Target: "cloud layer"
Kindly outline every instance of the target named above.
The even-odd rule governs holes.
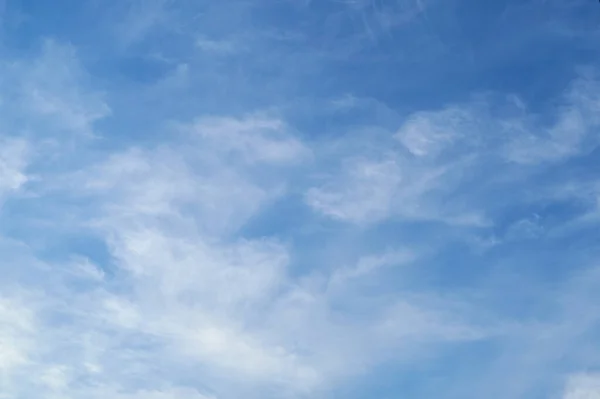
[[[324,2],[242,2],[130,1],[53,6],[8,2],[0,15],[0,336],[0,398],[228,399],[239,398],[535,398],[586,399],[598,397],[600,268],[598,264],[600,85],[592,42],[598,31],[586,15],[600,11],[586,3],[531,2],[471,6],[464,1]],[[551,54],[571,61],[549,62]],[[509,24],[516,32],[499,36]]]

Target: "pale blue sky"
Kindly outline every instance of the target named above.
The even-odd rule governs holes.
[[[600,4],[592,0],[248,0],[0,0],[0,399],[482,399],[599,399],[600,389]]]

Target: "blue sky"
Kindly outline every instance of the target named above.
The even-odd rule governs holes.
[[[271,398],[428,399],[600,399],[600,55],[600,5],[592,0],[338,0],[117,0],[0,0],[0,399],[267,399]]]

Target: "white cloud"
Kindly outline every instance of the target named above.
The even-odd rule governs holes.
[[[435,156],[448,147],[453,145],[459,139],[472,134],[476,127],[475,121],[470,111],[458,107],[445,109],[439,112],[425,112],[412,115],[403,125],[395,135],[395,138],[401,142],[413,155],[421,157],[424,156]],[[467,148],[462,148],[463,152]]]
[[[201,36],[196,39],[196,46],[201,50],[208,53],[215,54],[228,55],[236,52],[240,48],[235,42],[228,40],[217,40],[202,36]]]
[[[199,378],[197,387],[164,388],[186,369],[201,369],[212,390],[226,399],[240,395],[244,391],[261,392],[262,387],[274,387],[285,395],[312,394],[390,358],[409,364],[438,346],[480,340],[500,333],[492,322],[484,327],[473,320],[475,312],[468,306],[440,300],[434,293],[396,290],[392,298],[378,298],[378,294],[358,289],[359,280],[383,279],[392,266],[404,267],[419,255],[411,251],[391,250],[361,258],[354,265],[333,265],[328,273],[321,268],[301,280],[289,273],[293,260],[290,245],[273,238],[242,238],[239,231],[271,201],[285,194],[290,168],[313,167],[308,161],[314,153],[318,165],[326,151],[309,149],[280,119],[261,117],[234,118],[201,118],[178,129],[186,133],[181,140],[152,147],[137,147],[110,153],[99,162],[52,182],[51,188],[70,198],[84,199],[80,223],[106,242],[115,271],[106,274],[85,258],[73,258],[66,274],[59,276],[56,296],[43,307],[49,317],[39,328],[49,332],[44,341],[52,354],[66,353],[49,361],[20,351],[12,357],[11,370],[24,368],[19,359],[29,359],[43,384],[56,395],[116,398],[202,396],[204,379]],[[307,190],[306,201],[313,208],[332,217],[361,224],[393,217],[440,220],[454,223],[474,221],[464,209],[445,206],[443,196],[459,186],[463,171],[473,163],[444,159],[465,136],[460,129],[474,120],[457,110],[436,115],[418,114],[398,131],[396,137],[409,151],[405,151],[390,136],[390,147],[376,143],[363,155],[360,144],[347,153],[343,148],[331,162],[339,164],[339,172],[326,175],[323,183]],[[57,317],[77,317],[78,322],[61,327],[47,320]],[[73,276],[89,290],[75,286],[76,297],[71,294]],[[80,387],[74,382],[82,378],[94,382],[94,386]],[[420,130],[428,136],[426,141],[414,141]],[[76,335],[87,338],[71,342],[64,337]],[[130,383],[134,381],[144,380],[143,389]],[[227,388],[231,380],[237,381],[238,389]],[[9,392],[22,392],[14,385]],[[454,127],[445,133],[444,126]]]
[[[306,200],[309,205],[319,211],[334,218],[359,223],[367,223],[387,218],[392,213],[396,193],[402,177],[399,165],[394,160],[376,161],[364,159],[348,159],[343,164],[342,176],[336,176],[323,186],[309,189],[306,195]]]
[[[35,349],[35,336],[38,328],[36,320],[37,316],[30,306],[19,298],[4,296],[0,298],[0,397],[4,397],[2,391],[9,392],[13,386],[15,376],[20,369],[32,361],[31,357],[32,353]]]
[[[69,383],[69,379],[68,372],[64,366],[54,365],[55,366],[50,366],[43,372],[39,378],[42,384],[46,386],[46,388],[52,392],[63,391],[68,387]]]
[[[0,202],[5,195],[18,189],[27,182],[28,178],[26,171],[28,164],[28,153],[29,147],[26,141],[17,139],[4,138],[0,136]]]
[[[380,339],[393,340],[403,349],[420,342],[428,342],[432,345],[439,342],[471,341],[483,338],[488,334],[481,329],[469,326],[462,321],[455,319],[456,315],[449,315],[404,301],[400,301],[389,308],[386,316],[376,328]]]
[[[386,219],[425,220],[432,220],[455,225],[486,225],[485,218],[475,210],[461,209],[464,205],[455,206],[451,203],[442,204],[443,197],[456,190],[465,169],[475,166],[470,159],[442,163],[430,162],[423,163],[409,158],[402,153],[387,149],[388,144],[383,143],[380,149],[381,153],[378,159],[352,156],[342,159],[340,172],[328,174],[323,184],[309,189],[306,194],[306,203],[317,211],[336,219],[364,225],[376,223]]]
[[[359,279],[378,272],[389,267],[398,267],[408,264],[414,260],[416,256],[413,252],[407,249],[402,250],[398,249],[396,250],[388,250],[381,254],[369,255],[360,258],[356,264],[351,267],[338,267],[333,273],[331,278],[333,282],[344,281],[350,279]]]
[[[334,306],[340,301],[358,300],[357,291],[340,287],[369,274],[383,274],[388,266],[410,262],[414,255],[401,250],[376,254],[348,267],[346,275],[337,281],[337,290],[297,280],[290,275],[291,248],[274,238],[244,239],[237,234],[246,221],[257,215],[268,201],[285,193],[286,177],[283,171],[306,160],[311,153],[302,142],[290,135],[282,121],[262,118],[239,119],[211,118],[182,128],[191,134],[178,143],[156,147],[125,150],[64,179],[63,195],[86,199],[91,217],[80,222],[96,231],[108,245],[120,289],[109,289],[111,278],[86,262],[72,262],[73,273],[89,272],[89,283],[104,290],[82,293],[79,304],[69,312],[90,313],[85,322],[71,327],[76,331],[99,335],[105,343],[100,348],[121,347],[124,336],[152,344],[135,348],[125,347],[129,365],[143,374],[152,372],[145,362],[167,362],[173,373],[193,366],[205,370],[216,392],[226,392],[231,379],[240,387],[222,397],[235,397],[245,390],[260,392],[260,387],[276,387],[283,394],[313,393],[347,375],[355,374],[389,356],[391,348],[411,347],[410,351],[397,349],[392,357],[419,359],[420,348],[436,343],[461,342],[482,337],[468,332],[471,328],[468,315],[447,314],[440,306],[405,298],[392,307],[373,304],[368,320],[352,320]],[[75,351],[85,357],[87,379],[125,384],[122,374],[112,369],[106,353],[82,355],[90,351],[77,343]],[[385,181],[388,166],[364,162],[355,171],[367,179],[378,176]],[[168,372],[155,382],[167,381],[172,376]],[[326,279],[334,279],[338,270]]]
[[[104,303],[103,319],[115,328],[159,338],[182,359],[189,359],[224,374],[230,373],[251,381],[280,381],[299,386],[314,385],[315,373],[284,348],[265,341],[251,324],[259,322],[267,308],[286,283],[285,270],[289,261],[285,246],[270,240],[222,242],[258,210],[267,198],[279,193],[279,182],[273,187],[261,187],[262,183],[245,170],[245,165],[295,162],[305,151],[302,145],[281,132],[279,123],[268,121],[245,123],[220,119],[194,126],[193,146],[186,144],[169,148],[130,151],[111,157],[103,164],[81,174],[83,195],[97,197],[104,209],[94,223],[106,237],[115,260],[134,290],[126,296],[109,296]],[[227,165],[229,151],[242,163]]]
[[[504,173],[506,181],[522,176],[523,164],[538,167],[582,154],[595,146],[598,112],[597,83],[585,76],[576,82],[553,121],[527,113],[522,105],[510,108],[508,118],[496,116],[494,100],[476,101],[411,114],[393,128],[374,126],[366,140],[347,135],[332,143],[326,137],[304,142],[285,119],[265,113],[239,117],[203,115],[170,131],[131,146],[120,140],[91,148],[76,138],[73,152],[40,152],[37,141],[0,140],[0,199],[28,183],[31,156],[42,162],[30,201],[11,218],[41,217],[52,229],[51,238],[35,230],[35,241],[24,235],[13,219],[7,231],[24,241],[19,251],[27,252],[30,258],[11,255],[15,248],[0,251],[0,270],[10,276],[0,283],[27,286],[36,300],[27,301],[4,294],[0,298],[0,398],[33,397],[41,392],[51,399],[212,399],[288,397],[317,397],[325,390],[389,361],[413,368],[424,358],[431,359],[441,347],[500,337],[508,328],[486,307],[485,289],[478,286],[467,293],[453,287],[468,267],[488,266],[483,258],[456,271],[441,270],[446,259],[429,263],[439,247],[462,240],[466,229],[453,229],[456,225],[481,227],[488,221],[486,212],[500,192],[512,201],[514,193],[498,190],[492,175]],[[94,134],[97,122],[111,113],[102,95],[92,87],[74,48],[48,41],[37,59],[8,66],[1,86],[18,101],[13,105],[3,97],[2,116],[11,135],[30,130],[35,137],[49,137],[62,147],[65,130],[75,136]],[[469,392],[486,392],[506,375],[517,375],[514,391],[507,388],[505,397],[523,397],[523,393],[596,322],[596,308],[586,302],[597,285],[573,284],[578,296],[542,327],[525,323],[509,331],[508,344],[493,342],[508,355],[483,372],[491,377],[482,390],[469,378]],[[275,200],[285,200],[290,191],[305,193],[304,202],[317,213],[374,230],[336,224],[312,247],[296,247],[295,237],[257,237],[264,226],[269,231],[276,224],[314,223],[315,215],[278,213],[276,221],[262,219],[264,210]],[[137,43],[141,53],[158,25],[169,24],[171,1],[127,1],[126,23],[117,27],[125,48]],[[353,4],[374,39],[400,21],[424,10],[421,2],[401,2],[390,8],[363,1]],[[446,222],[440,234],[427,223],[416,235],[403,231],[406,240],[389,249],[364,255],[364,247],[379,245],[375,222]],[[172,63],[180,67],[150,90],[156,98],[178,86],[194,91],[201,70],[195,60],[181,58]],[[187,38],[208,56],[232,54],[239,43],[194,34]],[[596,398],[596,375],[572,376],[564,399]],[[510,227],[507,238],[537,237],[542,227],[526,218]],[[328,106],[351,116],[364,102],[350,95]],[[38,215],[30,209],[56,203],[61,212]],[[339,252],[354,253],[341,260],[327,252],[335,243]],[[427,259],[411,245],[427,247]],[[140,100],[153,114],[155,102]],[[185,99],[163,96],[176,106]],[[460,253],[457,261],[472,261],[467,253]],[[185,45],[170,47],[175,58]],[[182,112],[205,108],[195,103]],[[417,285],[409,280],[419,267]],[[349,47],[362,46],[353,36]],[[473,281],[485,280],[479,270]],[[536,376],[525,376],[528,366]]]
[[[476,197],[467,198],[463,193],[486,186],[482,176],[488,176],[487,180],[517,181],[525,176],[524,170],[516,171],[520,164],[538,167],[582,155],[591,151],[600,143],[596,129],[600,126],[598,82],[589,74],[577,78],[563,96],[563,105],[557,107],[557,116],[546,121],[542,116],[529,113],[518,99],[512,98],[500,103],[491,96],[483,96],[469,103],[448,106],[436,111],[421,111],[408,116],[394,135],[395,142],[374,133],[371,140],[353,139],[360,145],[336,153],[324,152],[327,159],[321,164],[330,170],[321,182],[307,191],[306,202],[317,211],[332,218],[359,224],[371,224],[390,218],[413,220],[434,220],[456,225],[484,226],[489,223],[484,211],[486,204],[478,203]],[[340,166],[332,171],[330,166],[331,162],[338,162]],[[479,177],[481,181],[472,180]]]
[[[69,266],[69,270],[72,270],[73,274],[76,276],[97,281],[102,281],[106,278],[105,273],[102,269],[85,257],[77,256],[73,256],[72,262]]]
[[[566,390],[563,396],[563,399],[600,399],[600,375],[588,373],[572,375],[568,378]]]
[[[88,79],[78,59],[74,48],[51,40],[45,40],[41,53],[37,59],[28,62],[22,61],[14,64],[5,72],[15,80],[18,86],[17,91],[19,109],[12,111],[22,113],[44,123],[31,126],[40,135],[48,135],[48,121],[59,131],[64,130],[71,133],[88,136],[93,134],[93,125],[96,121],[109,115],[110,111],[101,94],[85,87]]]
[[[117,392],[106,390],[102,390],[98,393],[92,394],[91,398],[104,398],[109,397],[112,399],[216,399],[212,396],[207,396],[200,393],[195,390],[187,388],[169,388],[171,389],[159,390],[140,390],[130,393]]]
[[[598,115],[600,111],[600,86],[596,79],[584,75],[573,82],[571,86],[564,96],[564,104],[556,110],[557,117],[549,124],[536,125],[525,119],[511,121],[505,125],[513,136],[506,147],[506,155],[510,161],[525,164],[535,164],[559,161],[589,151],[597,146],[599,137],[596,131],[600,125],[600,119]]]
[[[230,157],[234,160],[240,158],[244,161],[251,164],[260,163],[284,164],[293,163],[306,159],[310,152],[300,141],[290,134],[289,129],[282,120],[273,118],[258,116],[250,116],[242,119],[217,117],[208,117],[197,120],[190,128],[191,132],[201,140],[198,144],[203,146],[203,151],[209,154],[209,148],[221,157]]]
[[[205,118],[188,125],[178,126],[188,136],[180,143],[146,150],[139,148],[112,155],[105,162],[78,174],[75,179],[80,180],[85,192],[100,196],[103,201],[102,206],[109,208],[115,218],[118,214],[125,221],[129,218],[144,215],[148,217],[167,216],[177,218],[180,206],[186,208],[199,228],[206,232],[215,233],[233,232],[241,226],[266,203],[284,194],[286,182],[282,167],[292,167],[300,165],[310,157],[310,151],[287,131],[284,123],[275,119],[254,118],[246,119],[224,118]],[[185,217],[179,221],[185,224]]]

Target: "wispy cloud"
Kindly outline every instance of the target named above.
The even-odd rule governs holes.
[[[3,386],[10,386],[10,380],[12,376],[20,366],[27,365],[31,350],[35,342],[34,340],[36,329],[36,316],[29,307],[17,298],[5,297],[0,303],[0,351],[2,360],[0,362],[0,377]]]
[[[600,99],[598,95],[598,82],[593,77],[583,76],[575,81],[565,95],[564,104],[557,109],[555,120],[551,122],[549,126],[531,126],[527,120],[514,121],[515,125],[511,126],[519,136],[515,137],[507,147],[507,155],[510,160],[521,163],[534,163],[559,161],[596,147],[598,143],[598,137],[596,130],[600,122],[597,115],[600,105]]]
[[[109,114],[110,110],[102,98],[101,94],[90,92],[84,88],[86,75],[78,61],[73,47],[48,40],[44,42],[41,54],[38,58],[27,64],[20,63],[14,64],[8,69],[8,73],[17,79],[16,100],[21,107],[22,111],[28,112],[38,118],[46,119],[49,123],[54,124],[56,129],[78,134],[89,135],[93,134],[93,123]]]
[[[593,398],[600,395],[600,382],[598,376],[593,374],[579,374],[569,377],[567,385],[566,391],[563,397],[565,399],[576,399]]]
[[[196,45],[200,50],[211,53],[222,54],[226,55],[235,52],[238,47],[233,41],[227,40],[220,40],[212,39],[204,37],[199,37],[196,41]]]
[[[84,174],[92,193],[110,191],[111,205],[95,223],[108,240],[117,267],[125,272],[131,288],[127,295],[114,296],[106,305],[106,322],[144,336],[153,336],[184,359],[210,367],[218,375],[233,375],[249,384],[275,383],[292,392],[310,391],[322,386],[329,378],[358,371],[351,364],[371,363],[380,355],[372,354],[365,345],[372,339],[376,341],[375,353],[403,339],[438,340],[438,331],[447,321],[413,303],[372,308],[374,328],[346,321],[335,322],[336,312],[328,293],[294,281],[289,274],[290,254],[285,245],[277,240],[229,238],[273,195],[282,195],[276,182],[275,191],[251,180],[261,175],[248,174],[248,168],[260,162],[270,165],[269,175],[274,176],[273,168],[286,167],[284,161],[294,160],[306,151],[297,141],[286,138],[272,129],[281,129],[281,122],[261,120],[243,123],[233,118],[192,125],[199,135],[188,139],[198,145],[191,151],[182,147],[174,154],[164,148],[157,152],[140,150],[113,158],[100,168],[96,180]],[[449,341],[477,339],[478,335],[460,334],[461,329],[469,330],[468,323],[464,326],[458,325],[439,337]],[[413,325],[410,333],[397,336],[394,327],[407,315],[416,319],[423,317],[422,323]],[[360,345],[361,351],[345,354],[348,348],[333,345],[336,336],[348,345]],[[359,273],[369,273],[368,259],[355,266]],[[342,336],[338,336],[344,328],[351,328]],[[223,170],[234,179],[224,178]],[[233,141],[234,134],[245,134]]]
[[[6,195],[12,191],[19,189],[28,179],[26,171],[28,160],[28,145],[26,141],[10,138],[3,138],[0,142],[0,200]]]
[[[32,23],[1,25],[0,89],[0,398],[51,398],[182,399],[379,397],[510,398],[538,397],[591,398],[598,394],[598,216],[599,212],[598,137],[600,101],[596,71],[577,66],[596,58],[563,47],[571,36],[554,32],[530,12],[535,2],[521,6],[523,20],[513,20],[516,32],[531,25],[524,41],[490,37],[516,9],[509,4],[468,6],[459,2],[248,2],[216,3],[159,0],[83,5],[69,14],[61,3],[52,8],[7,2],[7,16],[25,12]],[[580,4],[557,11],[558,4],[545,2],[552,19],[571,27]],[[528,56],[534,52],[542,59],[546,48],[574,61],[554,67]],[[546,78],[541,87],[529,69]]]

